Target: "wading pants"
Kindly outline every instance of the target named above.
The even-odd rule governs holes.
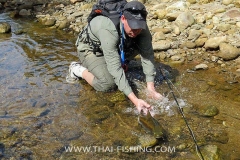
[[[88,71],[92,73],[94,76],[94,78],[92,84],[93,88],[98,91],[107,91],[115,89],[117,87],[111,74],[108,72],[107,65],[106,63],[103,55],[101,56],[97,56],[93,53],[88,51],[82,52],[78,51],[78,54],[80,61],[81,64],[88,69]],[[131,56],[126,55],[126,59],[130,60],[134,58],[137,54],[137,51],[133,51],[135,52],[131,54]]]

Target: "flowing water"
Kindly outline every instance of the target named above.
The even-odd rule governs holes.
[[[36,22],[25,20],[12,20],[5,14],[0,14],[0,22],[6,21],[11,24],[12,34],[0,34],[0,151],[0,159],[128,159],[199,159],[191,136],[179,112],[178,108],[166,83],[160,83],[156,89],[167,97],[162,102],[148,98],[141,81],[135,83],[139,96],[146,99],[154,108],[152,112],[156,118],[168,132],[168,139],[159,143],[158,150],[154,152],[143,151],[130,153],[128,146],[138,146],[139,137],[146,134],[138,124],[136,111],[133,106],[121,92],[117,91],[106,93],[96,92],[83,80],[76,84],[66,84],[65,79],[70,62],[78,60],[74,44],[77,36],[41,26]],[[215,67],[205,71],[197,71],[189,74],[187,70],[197,64],[193,62],[185,65],[173,66],[172,74],[174,86],[173,90],[191,126],[201,148],[207,145],[216,145],[221,149],[223,159],[235,159],[240,158],[239,140],[240,128],[239,124],[240,104],[240,88],[238,83],[227,83],[228,74]],[[213,118],[199,115],[198,108],[211,105],[219,108],[219,114]],[[25,32],[18,35],[19,30]]]

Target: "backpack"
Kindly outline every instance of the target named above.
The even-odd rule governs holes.
[[[125,65],[125,60],[123,48],[124,41],[123,40],[123,36],[121,36],[120,29],[120,18],[124,7],[128,2],[125,0],[98,0],[97,4],[94,4],[90,13],[87,19],[88,23],[88,27],[85,28],[79,35],[80,38],[83,32],[85,32],[87,35],[87,40],[86,42],[93,46],[93,53],[97,56],[101,56],[103,55],[99,45],[94,43],[90,37],[89,36],[87,29],[89,27],[91,31],[90,22],[94,17],[101,15],[109,18],[114,24],[121,38],[121,44],[119,50],[120,50],[121,62],[123,67],[126,68]]]
[[[118,23],[119,25],[121,13],[123,9],[127,2],[126,0],[98,0],[97,4],[94,4],[92,8],[92,10],[87,19],[88,23],[95,17],[100,15],[105,16],[111,19],[115,26],[117,27]]]

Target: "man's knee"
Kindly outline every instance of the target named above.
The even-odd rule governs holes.
[[[116,84],[114,83],[110,84],[106,84],[102,85],[102,91],[105,92],[111,91],[116,89]]]
[[[106,80],[106,78],[104,81],[100,81],[99,79],[95,81],[93,81],[93,86],[95,90],[105,92],[113,90],[115,90],[117,86],[116,85],[114,81],[112,80],[114,79],[110,79]]]

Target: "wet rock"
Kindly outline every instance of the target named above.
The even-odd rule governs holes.
[[[172,62],[171,60],[169,63],[169,64],[174,65],[183,64],[185,60],[185,58],[181,56],[175,55],[171,57]]]
[[[206,83],[210,86],[216,86],[217,84],[217,82],[210,80]]]
[[[208,134],[208,135],[205,136],[206,140],[206,141],[219,142],[217,143],[227,144],[229,140],[228,133],[224,130],[216,130],[218,131],[213,131],[213,132]]]
[[[146,134],[148,135],[143,135],[139,137],[139,142],[142,147],[151,147],[157,144],[157,139],[152,135]]]
[[[56,22],[56,19],[54,18],[46,18],[43,24],[43,25],[48,26],[54,26]]]
[[[32,14],[31,15],[31,10],[23,9],[22,8],[19,12],[19,15],[22,16],[31,16]]]
[[[201,149],[204,159],[209,160],[222,160],[222,153],[220,149],[215,145],[207,145],[205,146]]]
[[[51,110],[47,109],[46,110],[40,113],[39,117],[42,117],[48,115]]]
[[[47,16],[43,15],[38,15],[37,17],[39,22],[43,25],[48,26],[50,27],[55,25],[56,21],[57,20],[53,17],[50,17],[50,15],[45,15]]]
[[[7,33],[11,32],[11,25],[9,23],[5,22],[0,22],[0,33]]]
[[[174,61],[180,61],[182,57],[179,55],[173,55],[172,57],[171,55],[171,60]]]
[[[69,25],[69,24],[68,20],[64,20],[60,22],[59,21],[58,29],[63,29],[68,27]]]
[[[14,31],[14,34],[19,35],[24,34],[22,33],[26,33],[26,30],[22,29],[16,29],[18,30]]]
[[[165,61],[163,60],[167,57],[165,53],[163,52],[159,52],[161,53],[155,53],[155,58],[157,59],[161,59],[159,60]]]
[[[240,54],[240,49],[238,49],[238,48],[231,45],[232,44],[225,43],[221,43],[219,47],[220,47],[220,51],[218,55],[219,56],[221,57],[225,60],[231,60],[237,58]]]
[[[199,114],[203,116],[210,117],[216,116],[219,112],[219,111],[215,106],[209,105],[211,106],[202,107],[204,108],[199,108]]]
[[[202,63],[202,64],[197,65],[193,68],[196,70],[203,70],[201,69],[205,70],[208,69],[208,65]]]
[[[190,145],[186,143],[183,143],[177,146],[176,147],[177,150],[182,151],[189,147]]]

